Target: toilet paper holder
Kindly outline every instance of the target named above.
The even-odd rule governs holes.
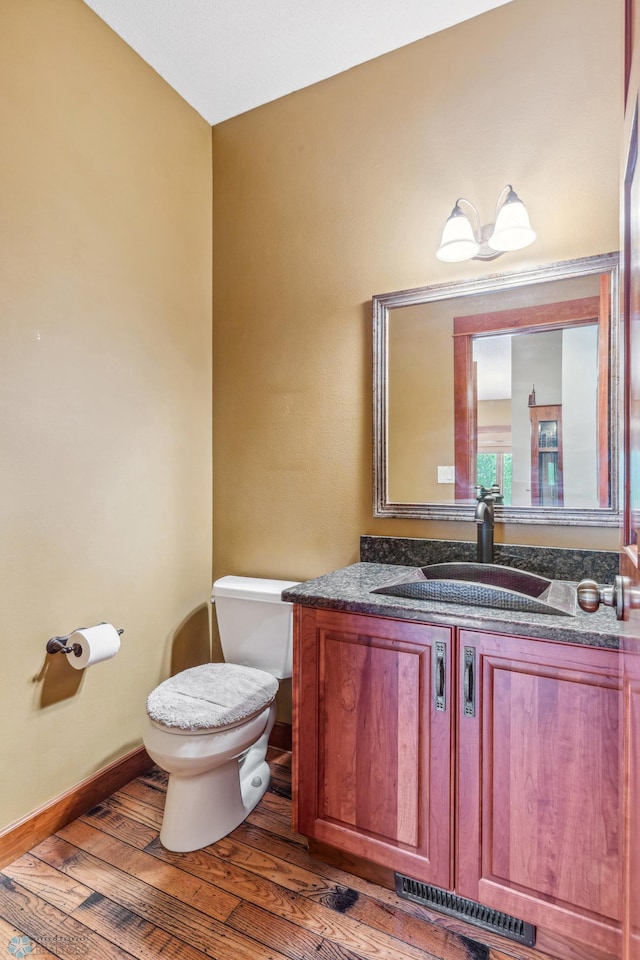
[[[49,654],[59,653],[80,655],[81,649],[80,645],[75,643],[68,647],[68,642],[73,634],[80,630],[89,629],[85,627],[81,627],[74,630],[64,636],[55,636],[49,639],[46,645],[46,652]],[[124,632],[124,628],[120,628],[116,631],[121,636]],[[107,622],[103,621],[98,625],[102,625]]]

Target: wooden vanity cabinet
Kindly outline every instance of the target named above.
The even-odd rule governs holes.
[[[442,888],[538,926],[539,947],[558,956],[618,956],[620,951],[621,867],[618,724],[620,699],[617,650],[515,637],[297,606],[294,663],[294,809],[298,831],[328,846]]]
[[[456,891],[461,895],[524,919],[544,929],[616,956],[620,952],[621,868],[618,723],[620,702],[617,651],[459,630],[458,637],[460,695],[457,713],[457,822]]]
[[[322,843],[428,882],[449,888],[452,884],[452,768],[451,629],[441,627],[297,606],[294,654],[294,812],[296,830]]]

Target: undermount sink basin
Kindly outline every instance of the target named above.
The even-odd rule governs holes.
[[[418,568],[410,574],[375,589],[371,592],[412,599],[438,601],[515,611],[572,616],[576,615],[576,589],[569,584],[552,580],[520,570],[493,564],[469,563],[441,563]]]

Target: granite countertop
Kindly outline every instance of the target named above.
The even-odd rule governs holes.
[[[410,573],[416,567],[376,562],[359,562],[297,585],[284,591],[282,599],[308,606],[474,629],[494,633],[515,635],[617,649],[622,629],[612,608],[602,606],[595,614],[587,614],[579,609],[575,617],[496,610],[483,607],[441,602],[409,599],[370,593],[374,589]]]

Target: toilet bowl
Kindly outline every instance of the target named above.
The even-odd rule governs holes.
[[[295,582],[226,576],[212,586],[225,662],[206,664],[186,670],[160,684],[148,697],[143,741],[150,758],[170,775],[159,841],[170,851],[185,852],[202,848],[227,835],[246,818],[265,793],[271,776],[265,756],[276,713],[274,701],[280,679],[291,675],[292,605],[281,600],[280,593]]]

